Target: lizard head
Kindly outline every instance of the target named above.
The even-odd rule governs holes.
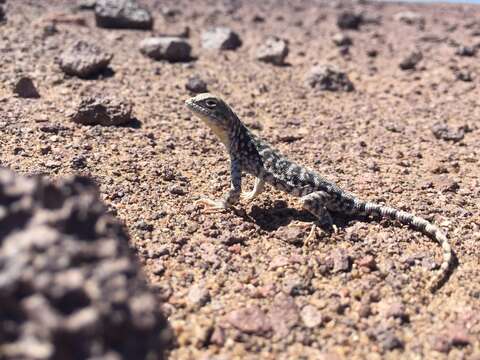
[[[224,144],[228,146],[229,133],[236,116],[231,109],[221,98],[209,93],[203,93],[189,99],[185,102],[188,108],[198,117],[204,121]]]

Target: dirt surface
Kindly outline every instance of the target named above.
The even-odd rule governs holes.
[[[7,21],[0,24],[0,165],[24,174],[42,174],[50,178],[75,173],[94,177],[110,210],[125,223],[152,287],[165,303],[161,306],[175,332],[176,347],[169,356],[173,359],[287,359],[292,358],[367,359],[480,359],[480,274],[478,248],[480,227],[479,108],[480,52],[473,56],[461,46],[477,48],[480,41],[480,7],[463,5],[363,4],[305,1],[226,2],[143,1],[155,18],[153,31],[97,29],[92,11],[76,11],[76,2],[13,0],[4,5]],[[293,198],[270,188],[251,204],[240,204],[235,211],[207,215],[192,202],[202,196],[221,197],[229,187],[228,159],[221,145],[202,123],[186,111],[183,101],[191,95],[184,85],[194,75],[206,81],[209,90],[222,95],[248,125],[290,157],[304,163],[360,197],[386,203],[432,220],[446,231],[459,260],[448,282],[433,296],[424,287],[440,261],[440,248],[426,237],[388,222],[375,223],[337,217],[338,233],[323,233],[314,244],[302,243],[309,230],[292,226],[299,221],[308,224],[313,220]],[[135,121],[121,127],[84,126],[70,120],[82,97],[101,95],[133,103]],[[88,80],[65,76],[56,61],[69,44],[79,39],[88,40],[112,55],[110,70]],[[185,63],[156,62],[140,53],[138,44],[148,36],[187,34],[189,29],[193,60]],[[347,74],[355,89],[350,92],[313,90],[304,79],[314,65],[331,65]],[[212,26],[228,26],[238,34],[243,45],[232,52],[202,49],[201,32]],[[282,67],[255,60],[256,49],[270,35],[288,40],[289,53]],[[353,45],[337,47],[332,38],[340,31],[335,20],[344,10],[365,11],[359,30],[341,30],[352,38]],[[35,100],[16,97],[13,88],[23,75],[31,78],[41,96]],[[395,16],[402,11],[415,11],[416,16]],[[254,183],[247,177],[245,189]]]

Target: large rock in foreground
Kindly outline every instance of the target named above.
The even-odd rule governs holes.
[[[62,53],[59,59],[59,65],[63,72],[68,75],[77,76],[81,78],[87,78],[95,76],[104,71],[108,66],[113,56],[112,54],[104,51],[94,44],[81,40],[75,42]]]
[[[54,184],[44,179],[18,176],[8,170],[0,168],[0,359],[84,359],[88,358],[131,359],[161,359],[171,333],[165,319],[159,310],[159,304],[156,298],[149,290],[137,264],[128,246],[128,239],[121,225],[106,213],[104,205],[99,201],[96,186],[87,178],[71,177]]]
[[[165,60],[171,62],[186,62],[191,60],[191,46],[186,40],[176,37],[150,37],[141,41],[140,48],[141,53],[155,60]]]
[[[134,120],[132,113],[133,107],[130,102],[109,96],[93,96],[83,98],[75,111],[70,116],[72,121],[84,125],[120,126],[128,123]]]
[[[104,28],[131,29],[150,30],[153,26],[153,19],[149,11],[139,6],[135,0],[97,0],[95,10],[95,17],[97,26]]]

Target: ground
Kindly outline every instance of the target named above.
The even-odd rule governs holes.
[[[170,354],[170,359],[319,359],[480,359],[480,275],[478,245],[480,239],[479,96],[480,64],[477,57],[456,56],[457,47],[480,45],[480,7],[473,5],[433,5],[284,1],[143,1],[155,17],[154,31],[110,30],[96,28],[92,11],[75,11],[75,2],[14,0],[7,3],[7,22],[0,25],[0,165],[24,174],[40,174],[53,178],[77,172],[94,178],[110,211],[123,221],[152,286],[165,302],[160,304],[175,331],[176,343]],[[424,236],[397,224],[336,217],[338,233],[321,232],[313,244],[302,243],[309,231],[292,225],[313,220],[294,198],[270,188],[250,204],[241,203],[234,210],[209,215],[193,202],[201,196],[220,197],[229,189],[228,156],[213,134],[185,109],[184,102],[191,95],[184,85],[193,74],[205,80],[210,91],[221,95],[251,128],[291,158],[306,165],[360,197],[404,209],[431,220],[446,231],[457,256],[457,264],[446,284],[433,295],[425,287],[442,258],[439,246]],[[68,119],[83,96],[105,94],[133,102],[137,123],[121,127],[81,126]],[[110,75],[89,80],[65,76],[55,61],[67,44],[76,39],[88,39],[113,54]],[[195,60],[183,64],[151,60],[140,53],[138,43],[151,34],[179,34],[188,26]],[[330,64],[347,73],[355,88],[353,92],[323,92],[309,88],[304,78],[315,64]],[[219,52],[200,48],[200,32],[215,25],[229,26],[240,35],[243,45],[236,50]],[[369,20],[357,30],[344,30],[354,41],[344,56],[331,39],[339,30],[336,24],[337,15],[346,9],[364,12]],[[255,50],[269,34],[288,40],[290,52],[283,67],[255,61]],[[10,86],[20,72],[31,77],[41,96],[37,99],[16,98]],[[424,55],[414,70],[401,70],[398,64],[416,48]],[[410,10],[424,17],[424,25],[401,22],[394,14]],[[444,125],[458,137],[456,141],[434,136],[435,130]],[[44,27],[56,19],[71,20],[57,22],[58,33],[46,37]],[[459,73],[471,73],[472,81],[459,80]],[[248,190],[254,180],[247,178],[244,185]]]

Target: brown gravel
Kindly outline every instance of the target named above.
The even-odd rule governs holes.
[[[139,1],[155,18],[153,31],[112,30],[97,28],[93,11],[75,11],[76,0],[13,0],[6,3],[7,22],[0,24],[0,47],[2,62],[0,73],[0,164],[25,174],[43,174],[50,178],[75,172],[94,177],[111,212],[125,223],[135,250],[175,332],[177,346],[170,354],[171,359],[271,359],[306,358],[317,359],[478,358],[480,354],[480,273],[478,249],[480,238],[479,98],[480,64],[477,56],[456,56],[458,46],[476,46],[480,40],[480,7],[472,5],[357,4],[308,0],[291,2],[265,1],[192,2],[187,0]],[[385,221],[378,223],[335,217],[338,233],[319,233],[315,244],[298,241],[298,232],[307,237],[308,227],[289,233],[291,223],[313,221],[294,198],[270,189],[250,204],[241,203],[235,211],[207,215],[192,202],[202,196],[219,197],[228,189],[228,157],[213,135],[182,104],[191,93],[184,86],[193,74],[204,80],[210,91],[223,95],[246,123],[290,157],[308,165],[363,198],[380,201],[428,218],[445,229],[458,257],[458,264],[448,282],[433,296],[424,287],[440,261],[440,248],[425,237]],[[68,116],[85,96],[108,94],[132,103],[137,126],[114,127],[84,126],[71,122]],[[55,61],[71,42],[86,38],[114,56],[109,65],[113,73],[94,80],[65,77]],[[189,27],[192,62],[170,63],[146,58],[137,47],[145,37],[183,33]],[[312,66],[327,65],[342,70],[354,85],[355,91],[317,91],[304,82]],[[269,35],[289,41],[288,66],[272,66],[255,59],[255,51]],[[215,27],[228,27],[239,36],[242,46],[226,52],[202,48],[202,33]],[[17,98],[9,85],[20,73],[30,76],[41,97],[37,99]],[[362,15],[358,30],[338,29],[337,16],[346,11]],[[398,64],[414,50],[422,52],[422,60],[411,70],[402,71]],[[59,12],[83,19],[86,26],[76,25],[83,22],[55,22],[56,31],[44,31]],[[332,39],[340,31],[351,37],[353,45],[341,53]],[[458,77],[459,73],[471,74],[468,82]],[[247,177],[244,184],[248,189],[254,181]]]

